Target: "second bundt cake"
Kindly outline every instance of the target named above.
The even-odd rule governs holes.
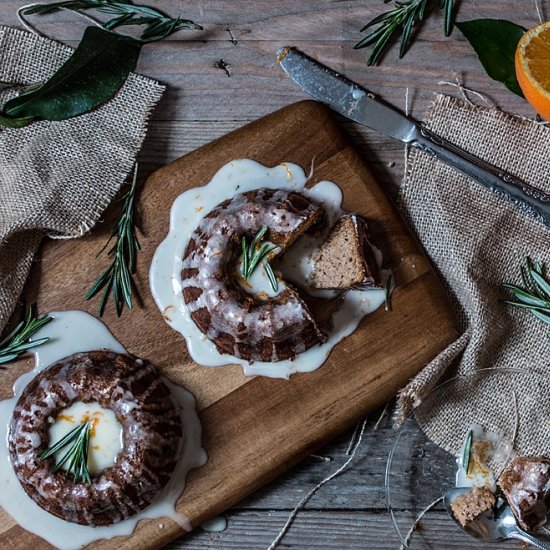
[[[215,345],[219,352],[249,361],[261,361],[274,362],[293,358],[298,354],[326,340],[295,289],[286,283],[280,293],[267,299],[259,300],[239,286],[236,275],[236,266],[240,258],[242,237],[251,238],[263,227],[267,227],[266,239],[278,247],[274,254],[281,254],[300,235],[320,220],[324,213],[323,208],[298,192],[263,188],[238,194],[220,204],[204,217],[191,235],[183,256],[181,277],[183,295],[191,316],[197,326]]]

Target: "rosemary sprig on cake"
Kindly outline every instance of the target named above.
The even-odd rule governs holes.
[[[88,456],[91,427],[91,422],[86,422],[77,426],[59,441],[51,447],[38,454],[38,459],[43,460],[47,459],[66,447],[68,447],[66,452],[52,470],[53,474],[57,473],[67,463],[67,473],[73,473],[73,482],[90,484],[91,480],[88,468]]]
[[[48,337],[41,338],[33,341],[28,341],[37,331],[53,319],[45,315],[38,318],[35,313],[35,306],[33,303],[29,308],[26,318],[17,325],[0,343],[0,364],[9,362],[17,358],[22,354],[30,349],[37,347],[49,341]]]
[[[369,34],[355,45],[354,49],[361,49],[372,45],[372,49],[367,62],[368,66],[376,65],[391,42],[392,38],[396,32],[401,31],[401,36],[399,56],[401,58],[406,54],[413,28],[418,23],[423,21],[429,0],[395,0],[394,8],[376,17],[364,26],[360,32],[370,30]],[[440,0],[439,5],[444,14],[444,31],[446,37],[452,33],[454,0]],[[391,0],[384,0],[385,4]],[[376,27],[373,31],[372,27]]]
[[[514,295],[515,300],[505,300],[504,303],[521,308],[526,309],[536,317],[546,323],[550,325],[550,280],[546,273],[545,266],[541,263],[533,260],[527,257],[524,263],[520,268],[523,287],[508,283],[503,283],[502,287],[510,291]]]
[[[122,204],[121,215],[106,244],[99,252],[97,258],[101,255],[113,239],[117,240],[108,253],[113,259],[111,264],[102,274],[86,294],[85,299],[88,300],[95,296],[99,291],[103,289],[99,307],[99,316],[102,316],[110,293],[112,293],[117,316],[121,315],[125,305],[131,310],[133,306],[132,296],[135,285],[132,277],[136,270],[136,254],[142,249],[137,238],[134,216],[135,212],[135,197],[138,167],[136,165],[130,190],[122,198]]]
[[[241,257],[241,272],[244,278],[248,280],[259,265],[269,253],[276,249],[277,246],[265,243],[261,246],[261,242],[267,231],[267,226],[263,226],[256,234],[249,244],[244,234],[241,241],[242,254]],[[277,292],[278,288],[278,281],[267,259],[263,264],[264,269],[274,291]]]

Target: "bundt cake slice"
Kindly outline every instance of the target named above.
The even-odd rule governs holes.
[[[550,460],[542,457],[516,457],[503,472],[500,477],[498,483],[521,527],[528,531],[535,531],[537,527],[544,523],[548,514],[550,506]]]
[[[495,495],[486,487],[474,487],[470,492],[460,495],[452,502],[451,507],[455,518],[459,521],[462,526],[466,526],[485,512],[492,509],[496,501]]]
[[[312,277],[312,284],[315,289],[343,289],[380,286],[380,277],[379,268],[370,241],[366,221],[359,216],[352,214],[342,216],[338,219],[328,237],[319,250],[315,258],[315,267]]]
[[[242,237],[250,239],[264,226],[268,228],[265,238],[279,248],[272,253],[281,255],[297,237],[319,221],[324,213],[323,208],[297,192],[263,188],[238,194],[220,204],[204,217],[191,235],[183,256],[181,277],[183,296],[195,324],[215,345],[219,352],[249,361],[275,362],[291,358],[326,339],[296,291],[286,283],[275,296],[260,300],[248,293],[238,284],[236,266],[240,258]]]

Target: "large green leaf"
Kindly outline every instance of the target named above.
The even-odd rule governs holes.
[[[523,27],[509,21],[494,19],[480,19],[461,22],[457,22],[456,25],[471,44],[487,73],[493,79],[503,83],[511,91],[522,97],[524,97],[516,77],[514,58],[519,41],[526,31]]]
[[[0,126],[11,128],[20,128],[26,126],[34,121],[34,117],[23,117],[19,118],[3,116],[0,112]]]
[[[0,116],[0,125],[9,125],[9,118],[20,119],[41,119],[58,121],[67,119],[90,111],[112,98],[125,82],[131,71],[135,69],[142,45],[140,41],[93,26],[87,28],[78,47],[64,65],[48,80],[38,87],[7,102]]]

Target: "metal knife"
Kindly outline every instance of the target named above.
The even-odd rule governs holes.
[[[484,161],[435,134],[394,108],[384,103],[372,93],[295,49],[285,47],[277,52],[277,59],[284,70],[296,84],[313,97],[347,118],[364,125],[385,135],[399,140],[427,153],[480,183],[493,192],[513,202],[523,211],[536,218],[550,228],[550,195],[532,187],[515,177]]]

